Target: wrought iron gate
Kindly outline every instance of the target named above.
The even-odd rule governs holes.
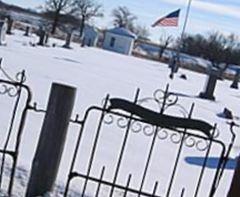
[[[147,196],[157,197],[184,196],[201,196],[203,188],[208,185],[204,196],[214,196],[224,172],[236,135],[233,131],[234,123],[230,124],[229,140],[226,144],[218,138],[218,132],[217,125],[211,125],[206,122],[192,118],[194,106],[187,112],[184,107],[178,104],[178,97],[169,91],[168,85],[165,91],[157,90],[152,97],[139,99],[140,90],[138,90],[133,101],[116,98],[106,97],[102,107],[94,106],[87,109],[82,120],[78,117],[70,122],[79,127],[79,131],[73,155],[71,159],[71,164],[65,189],[64,196],[71,196],[70,189],[74,186],[80,192],[80,196]],[[32,94],[28,86],[24,84],[26,79],[24,71],[18,73],[14,79],[7,74],[4,69],[0,67],[2,78],[0,82],[0,95],[4,100],[0,103],[4,112],[4,107],[11,108],[10,114],[4,114],[5,118],[1,117],[2,121],[0,131],[0,190],[7,187],[8,196],[12,194],[14,179],[26,117],[29,110],[44,112],[31,105]],[[197,173],[193,173],[191,177],[186,177],[190,181],[181,182],[184,178],[180,177],[181,171],[186,168],[193,171],[191,167],[186,166],[182,158],[185,153],[189,154],[190,149],[193,154],[202,155],[202,164]],[[217,167],[210,172],[207,168],[207,163],[213,152],[218,158]],[[4,175],[6,168],[10,170],[8,177]],[[194,187],[189,188],[187,183],[194,182]],[[173,109],[178,109],[178,116]],[[72,183],[78,179],[79,184]],[[8,161],[11,157],[10,168]]]
[[[1,122],[0,141],[0,190],[7,188],[7,192],[9,196],[12,194],[15,172],[16,171],[20,145],[26,118],[29,109],[32,96],[31,92],[28,86],[24,84],[26,79],[24,70],[16,74],[15,78],[13,78],[3,69],[1,65],[2,59],[0,59],[0,72],[2,76],[0,80],[0,89],[1,103],[2,115],[7,118],[5,122]],[[12,160],[10,164],[6,161],[9,156]],[[9,110],[8,114],[5,113],[4,106]],[[8,176],[4,176],[4,171],[8,170]],[[2,117],[2,121],[6,119]]]
[[[205,180],[204,177],[208,174],[206,166],[212,150],[218,148],[217,155],[219,158],[216,169],[211,171],[211,179],[207,180],[208,191],[204,191],[206,196],[213,196],[218,186],[226,165],[235,137],[233,130],[234,122],[230,126],[230,141],[227,147],[218,137],[218,132],[217,125],[211,125],[204,121],[193,119],[192,116],[194,105],[193,104],[188,114],[182,106],[178,104],[178,97],[168,91],[168,85],[165,91],[157,90],[152,98],[139,99],[139,89],[137,92],[133,102],[122,99],[106,97],[104,101],[103,107],[91,106],[86,112],[82,120],[77,117],[72,123],[79,125],[80,130],[78,136],[75,149],[73,156],[66,186],[64,196],[71,196],[69,191],[71,187],[75,187],[80,192],[80,196],[150,196],[154,197],[167,196],[186,196],[188,195],[196,197],[201,193],[202,186]],[[181,157],[184,153],[186,148],[202,153],[203,162],[197,173],[192,177],[188,177],[190,181],[194,181],[194,188],[189,189],[185,183],[180,183],[184,186],[178,188],[175,183],[182,169],[180,166],[183,162]],[[168,115],[168,111],[177,107],[183,116],[174,116]],[[157,105],[158,111],[153,111],[143,105],[152,101]],[[161,181],[161,173],[167,175],[166,179]],[[166,143],[172,144],[173,148],[169,149]],[[166,156],[162,160],[156,159],[162,155]],[[138,140],[140,135],[143,140]],[[72,183],[78,180],[78,184]],[[137,163],[133,162],[137,159]],[[155,171],[151,170],[155,167]]]

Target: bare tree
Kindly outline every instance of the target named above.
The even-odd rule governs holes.
[[[159,50],[159,59],[161,59],[164,52],[170,44],[172,41],[173,43],[173,37],[170,35],[163,34],[160,38],[159,41],[160,41]]]
[[[198,35],[187,35],[184,39],[183,44],[182,51],[191,55],[203,57],[203,58],[208,60],[211,62],[212,66],[218,69],[222,69],[225,70],[228,66],[230,64],[238,64],[240,58],[238,58],[238,57],[240,46],[238,39],[235,35],[232,34],[228,36],[226,36],[218,32],[212,32],[207,35],[208,36]]]
[[[119,27],[123,27],[128,29],[132,31],[134,31],[134,21],[138,18],[133,14],[132,14],[128,8],[124,6],[118,6],[120,7],[116,8],[112,11],[112,15],[114,19],[113,24],[114,22],[114,26]]]
[[[82,38],[85,25],[85,23],[91,19],[91,18],[98,17],[103,17],[103,14],[102,5],[97,3],[96,1],[92,0],[75,0],[75,11],[74,9],[75,14],[79,17],[81,21],[80,24],[80,38]]]
[[[51,33],[54,34],[58,25],[60,17],[61,14],[70,11],[73,4],[72,5],[73,1],[71,0],[47,0],[45,4],[45,8],[46,12],[51,13],[52,15],[53,21]]]
[[[149,40],[150,33],[148,28],[146,26],[138,25],[134,26],[133,24],[133,34],[134,32],[137,36],[139,40]]]

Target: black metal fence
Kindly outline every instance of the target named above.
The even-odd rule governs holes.
[[[20,72],[16,74],[15,78],[13,78],[3,69],[1,65],[2,59],[0,59],[0,71],[2,76],[0,80],[0,85],[1,107],[2,113],[0,137],[0,189],[3,189],[3,187],[7,187],[7,191],[10,196],[13,188],[14,178],[19,154],[19,150],[21,143],[21,139],[24,131],[24,127],[27,114],[30,108],[30,104],[32,96],[31,92],[28,86],[24,84],[25,80],[25,71]],[[7,164],[6,161],[9,156],[11,160],[10,169],[10,175],[7,181],[4,173]],[[6,108],[9,110],[4,110]]]
[[[80,196],[150,196],[154,197],[185,196],[214,196],[224,172],[236,135],[233,131],[234,123],[230,124],[229,140],[226,144],[218,138],[219,132],[216,125],[212,125],[204,121],[193,119],[194,104],[188,111],[178,103],[178,97],[169,91],[169,86],[164,90],[157,90],[152,97],[140,99],[140,90],[137,91],[133,101],[110,97],[109,95],[104,99],[102,107],[92,106],[87,109],[82,120],[78,116],[70,123],[79,126],[79,131],[72,158],[64,193],[63,196],[71,196],[70,188],[78,190]],[[9,114],[4,114],[6,121],[1,123],[0,140],[0,189],[7,189],[8,195],[12,193],[19,152],[27,114],[31,110],[39,112],[45,112],[31,105],[32,94],[29,87],[24,84],[26,78],[24,70],[17,74],[15,79],[11,78],[1,66],[1,73],[4,79],[0,79],[0,94],[3,99],[3,109],[5,113],[4,107],[11,108]],[[184,156],[190,153],[202,157],[202,163],[198,169],[186,164]],[[207,167],[208,159],[213,155],[218,158],[216,167],[210,171]],[[6,161],[8,157],[12,159],[9,178],[5,181],[4,171],[6,167]],[[183,173],[190,169],[190,177]]]
[[[156,197],[165,196],[213,196],[218,186],[226,165],[235,137],[233,130],[233,122],[230,126],[230,141],[228,147],[218,138],[218,132],[217,125],[211,125],[204,121],[192,119],[194,104],[188,113],[182,106],[177,103],[178,97],[168,91],[168,85],[165,91],[157,90],[152,98],[139,99],[139,89],[132,102],[123,99],[111,98],[107,96],[102,107],[92,106],[86,112],[82,121],[77,117],[73,123],[78,124],[80,129],[75,149],[72,160],[65,191],[64,196],[70,196],[69,191],[71,185],[76,186],[81,196],[150,196]],[[184,164],[183,157],[186,148],[194,149],[193,153],[200,152],[202,157],[202,164],[198,171],[191,169],[194,173],[189,177],[184,177],[184,173],[181,169]],[[207,168],[207,162],[211,155],[213,149],[218,149],[213,155],[218,158],[217,167],[209,173]],[[172,108],[178,108],[183,117],[167,115]],[[152,101],[157,105],[153,111],[143,106],[143,105]],[[171,143],[173,147],[170,151]],[[204,178],[207,174],[207,180]]]

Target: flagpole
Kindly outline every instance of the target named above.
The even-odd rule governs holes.
[[[187,11],[184,23],[183,29],[181,34],[180,43],[179,47],[180,45],[180,47],[177,48],[181,48],[181,46],[183,40],[187,25],[190,11],[192,0],[189,0],[188,4]]]
[[[173,78],[174,70],[178,70],[178,68],[180,61],[180,56],[181,48],[184,37],[184,36],[188,22],[189,15],[191,6],[192,0],[189,0],[188,2],[187,11],[183,27],[181,34],[180,40],[179,43],[177,50],[177,56],[176,54],[177,61],[175,67],[177,68],[173,68],[171,74],[170,73],[170,78]]]

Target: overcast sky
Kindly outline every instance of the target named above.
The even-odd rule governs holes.
[[[180,35],[186,13],[186,9],[188,0],[98,0],[98,2],[102,4],[104,8],[104,12],[105,16],[103,19],[99,19],[95,20],[96,26],[105,27],[111,27],[112,25],[111,10],[118,6],[127,6],[138,18],[138,23],[144,25],[150,29],[151,35],[154,40],[157,40],[163,33],[172,35],[176,36]],[[234,33],[240,35],[240,0],[192,0],[192,4],[187,31],[189,33],[204,33],[212,31],[220,31],[227,34],[230,33]],[[161,27],[151,28],[151,24],[161,17],[179,8],[181,8],[180,21],[179,27]],[[35,8],[39,6],[44,4],[44,0],[3,0],[3,1],[14,4],[22,6],[28,8]]]

